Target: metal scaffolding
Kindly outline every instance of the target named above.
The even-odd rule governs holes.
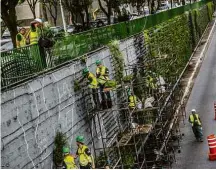
[[[177,107],[182,95],[182,92],[178,84],[173,88],[172,82],[166,85],[166,89],[163,93],[158,89],[153,90],[146,86],[145,76],[142,82],[137,81],[135,76],[128,82],[121,81],[123,82],[116,89],[111,91],[113,107],[103,110],[95,110],[92,105],[91,93],[84,95],[86,97],[85,102],[89,125],[91,131],[92,143],[93,141],[94,154],[97,168],[105,168],[107,165],[110,168],[154,168],[171,168],[172,164],[175,160],[175,149],[179,149],[179,141],[181,137],[178,125],[178,121],[175,121],[175,125],[173,129],[169,129],[170,122],[172,121],[172,117]],[[145,92],[141,95],[146,97],[142,102],[143,107],[138,109],[138,108],[131,109],[128,104],[127,97],[126,88],[130,88],[133,94],[139,87]],[[136,67],[128,66],[127,69],[140,71],[143,67],[143,65],[136,65]],[[145,103],[147,98],[150,99],[154,99],[151,106],[145,108]],[[101,138],[101,147],[98,147],[94,142],[99,135]],[[111,125],[106,125],[106,130],[105,127],[106,119],[112,119],[107,122]],[[170,132],[167,137],[166,135],[169,130]],[[183,105],[181,110],[184,110]],[[164,148],[161,150],[161,145]],[[174,77],[175,81],[176,77]]]
[[[102,110],[95,109],[94,103],[92,97],[92,92],[86,88],[82,88],[82,102],[84,103],[83,114],[87,115],[86,120],[89,124],[89,130],[91,134],[91,141],[96,164],[96,168],[122,168],[126,169],[133,168],[139,169],[154,168],[171,168],[174,161],[175,163],[175,151],[180,149],[179,142],[180,144],[181,136],[179,125],[179,121],[185,119],[185,110],[184,105],[180,106],[180,115],[174,118],[174,113],[179,106],[181,98],[183,94],[181,83],[179,78],[185,66],[185,61],[181,61],[177,56],[169,56],[160,54],[160,49],[157,48],[159,56],[154,58],[149,54],[147,44],[141,43],[140,47],[137,47],[137,57],[135,62],[128,63],[124,68],[124,76],[132,77],[127,80],[123,80],[123,76],[115,89],[110,90],[112,101],[112,106]],[[128,98],[127,89],[131,89],[131,96],[136,95],[140,100],[135,108],[130,108]],[[149,85],[147,80],[149,75],[153,78],[157,85],[154,89]],[[127,50],[131,47],[126,47],[125,50],[128,61],[130,57]],[[116,62],[112,61],[113,68],[118,66]],[[111,75],[115,74],[115,70],[111,70]],[[170,67],[177,68],[170,72]],[[138,106],[141,102],[142,107]],[[98,91],[99,97],[101,92]],[[164,78],[164,82],[160,80]]]

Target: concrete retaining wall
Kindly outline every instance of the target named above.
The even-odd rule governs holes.
[[[81,76],[81,72],[84,67],[79,61],[75,61],[68,64],[68,65],[54,71],[49,72],[21,85],[2,93],[1,137],[2,144],[1,148],[2,156],[1,154],[2,168],[47,168],[45,169],[52,168],[52,155],[54,138],[57,130],[67,133],[68,141],[72,145],[71,152],[76,152],[75,138],[77,134],[84,135],[87,143],[91,148],[92,144],[89,125],[93,122],[86,121],[83,109],[86,101],[82,97],[82,93],[74,93],[74,81]],[[104,65],[108,67],[111,73],[110,76],[113,77],[111,58],[109,49],[105,48],[91,54],[87,60],[87,64],[92,72],[95,72],[95,60],[100,59],[103,61]],[[130,38],[120,44],[120,48],[124,56],[126,65],[130,63],[130,65],[136,61],[138,51],[134,45],[134,38]],[[117,127],[115,117],[118,113],[112,112],[112,114],[106,113],[99,118],[102,124],[103,129],[102,130],[105,136],[112,132],[107,129],[108,121],[113,123],[112,127]],[[95,138],[95,144],[100,148],[101,142],[101,136],[97,129],[93,131]]]

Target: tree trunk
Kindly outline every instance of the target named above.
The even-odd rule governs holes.
[[[112,13],[111,5],[109,5],[108,8],[108,16],[107,17],[108,21],[108,25],[112,24],[111,23],[111,11]]]
[[[57,5],[56,3],[54,7],[55,11],[55,17],[53,18],[54,20],[54,24],[56,27],[57,23],[57,19],[58,15],[57,16],[58,8],[57,10]]]
[[[88,7],[86,5],[85,9],[86,17],[86,26],[88,30],[89,28],[89,24],[90,20],[88,11]]]
[[[187,4],[185,2],[185,0],[182,0],[182,5],[183,5]]]
[[[159,10],[159,8],[161,5],[161,0],[158,0],[157,3],[157,10]]]
[[[17,33],[17,28],[16,13],[15,6],[13,6],[11,5],[8,9],[2,5],[2,10],[1,12],[2,18],[5,24],[8,28],[9,32],[10,32],[13,45],[14,48],[16,48],[16,36],[18,32]]]
[[[44,4],[44,0],[41,0],[42,5],[42,9],[43,17],[45,21],[48,21],[48,19],[46,7]]]
[[[106,12],[105,8],[103,8],[101,1],[102,0],[98,0],[98,1],[100,8],[104,13],[107,17],[108,21],[108,25],[110,23],[110,19],[108,18],[110,18],[108,12]],[[108,4],[109,5],[107,2],[107,8],[109,8]]]
[[[56,26],[57,24],[57,18],[53,18],[54,25]]]
[[[152,1],[151,6],[151,14],[154,14],[155,10],[155,8],[154,10],[155,5],[154,1]]]
[[[35,20],[36,16],[35,10],[32,10],[32,13]]]
[[[83,11],[79,12],[80,17],[82,21],[83,28],[85,29],[85,25],[84,16],[82,12]]]

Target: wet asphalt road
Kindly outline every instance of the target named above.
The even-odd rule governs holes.
[[[216,101],[216,32],[214,28],[214,32],[203,62],[197,77],[186,107],[187,114],[186,121],[185,125],[181,124],[181,132],[184,133],[183,139],[181,142],[181,153],[176,153],[177,162],[173,164],[173,168],[190,169],[216,169],[216,161],[208,161],[208,152],[209,150],[207,140],[207,136],[212,133],[216,135],[216,120],[214,120],[214,110],[213,106]],[[201,120],[203,125],[204,141],[205,142],[201,143],[196,141],[192,131],[191,126],[188,122],[188,116],[191,109],[195,108],[200,115]]]

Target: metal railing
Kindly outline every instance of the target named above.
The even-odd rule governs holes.
[[[43,64],[38,45],[33,45],[31,46],[27,46],[22,48],[18,48],[8,51],[1,53],[1,86],[4,87],[17,82],[31,76],[32,75],[42,70],[43,70]]]

